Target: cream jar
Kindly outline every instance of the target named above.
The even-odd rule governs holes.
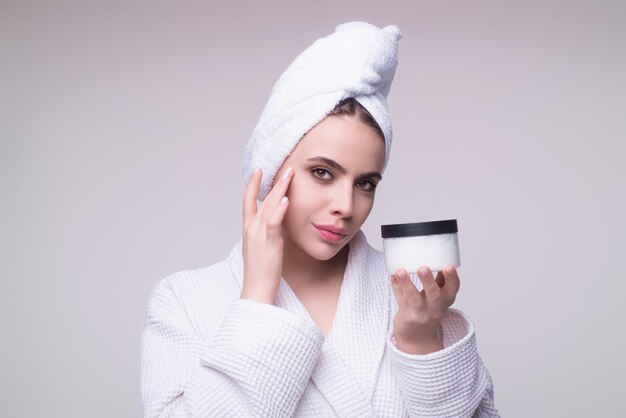
[[[398,268],[403,268],[409,273],[416,273],[418,268],[423,265],[427,266],[434,272],[442,270],[445,266],[452,265],[456,267],[460,267],[460,257],[458,241],[458,229],[456,219],[438,221],[385,225],[381,226],[386,269],[389,274],[394,274]]]

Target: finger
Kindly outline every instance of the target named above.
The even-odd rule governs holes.
[[[244,192],[243,200],[243,204],[242,211],[244,227],[249,224],[256,213],[257,209],[257,198],[261,180],[262,176],[262,171],[260,168],[256,168],[250,177],[248,183]]]
[[[279,172],[280,177],[264,200],[261,209],[261,215],[266,221],[271,216],[275,209],[279,204],[281,200],[286,194],[290,182],[293,176],[293,171],[291,167],[287,167],[282,174]]]
[[[270,217],[267,222],[267,234],[269,238],[278,238],[282,237],[281,227],[289,202],[288,196],[283,196],[278,205]]]
[[[444,286],[445,284],[445,278],[441,270],[437,274],[436,278],[435,276],[435,281],[439,287],[440,288]]]
[[[431,298],[435,297],[439,294],[440,290],[438,285],[435,281],[431,270],[426,266],[421,266],[418,270],[418,276],[422,284],[427,298]]]
[[[416,298],[422,298],[422,296],[415,286],[411,281],[407,272],[403,269],[398,269],[395,273],[401,288],[404,297],[408,300],[412,300]]]
[[[460,288],[460,279],[457,271],[454,266],[447,266],[442,270],[445,280],[445,285],[443,289],[447,290],[448,294],[452,295],[456,295]]]
[[[398,302],[399,305],[402,299],[402,289],[399,283],[396,275],[391,275],[390,277],[390,281],[392,289],[393,292]]]

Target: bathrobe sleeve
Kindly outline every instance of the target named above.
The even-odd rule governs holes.
[[[391,331],[387,342],[391,352],[392,364],[410,417],[499,417],[494,402],[492,380],[477,351],[474,329],[471,323],[461,311],[450,309],[441,321],[444,349],[425,355],[415,355],[404,353],[398,349]]]
[[[151,295],[148,310],[147,324],[141,339],[141,400],[145,417],[227,416],[248,417],[289,416],[293,414],[309,380],[323,342],[323,336],[315,326],[276,306],[241,299],[234,302],[217,330],[208,341],[200,337],[167,280],[163,280],[156,286]]]

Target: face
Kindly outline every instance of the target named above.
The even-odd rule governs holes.
[[[330,116],[323,120],[305,135],[284,163],[276,178],[280,178],[285,169],[289,166],[295,171],[287,193],[289,204],[283,223],[283,235],[286,245],[294,245],[318,260],[328,260],[335,256],[352,238],[358,231],[368,216],[373,206],[376,186],[380,180],[385,156],[385,143],[373,129],[355,118],[347,116]],[[337,234],[323,230],[334,227],[341,233]]]

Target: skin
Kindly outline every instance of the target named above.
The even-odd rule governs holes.
[[[355,118],[347,116],[332,116],[326,118],[307,133],[285,161],[274,180],[272,190],[257,208],[256,198],[263,173],[259,169],[253,173],[244,193],[243,204],[243,231],[244,281],[241,298],[272,304],[276,295],[281,277],[285,279],[325,336],[331,329],[349,250],[348,243],[359,230],[371,211],[385,158],[384,142],[373,129]],[[391,276],[391,285],[399,307],[394,320],[394,335],[399,349],[410,354],[425,354],[442,349],[438,330],[441,318],[454,301],[460,283],[455,268],[445,268],[435,279],[427,268],[426,275],[420,277],[425,289],[419,292],[408,278],[406,271],[400,269]],[[339,226],[345,228],[347,235],[337,243],[323,240],[312,223]],[[341,169],[326,161],[310,160],[320,156],[340,164]]]

